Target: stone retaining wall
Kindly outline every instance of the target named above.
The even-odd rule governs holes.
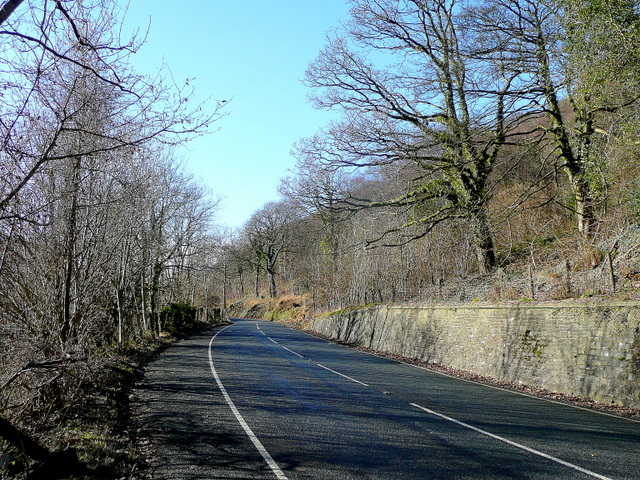
[[[311,329],[327,336],[376,350],[441,364],[508,381],[538,386],[557,392],[570,393],[605,402],[640,408],[640,305],[569,306],[558,304],[528,304],[516,306],[451,306],[416,308],[389,306],[370,307],[313,319]]]

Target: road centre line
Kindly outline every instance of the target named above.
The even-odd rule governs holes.
[[[464,378],[419,365],[414,364],[402,361],[398,362],[415,368],[450,378],[473,384],[489,388],[538,400],[542,400],[551,403],[589,412],[635,423],[640,423],[640,419],[637,419],[598,410],[592,408],[584,407],[570,403],[551,399],[546,397],[529,394],[518,390],[505,388]],[[379,356],[374,354],[370,355]]]
[[[284,349],[295,355],[296,355],[301,358],[305,358],[302,355],[290,349],[285,346],[281,345],[276,341],[271,338],[272,337],[267,337],[269,340],[275,344],[279,345]],[[258,324],[256,324],[256,326],[261,333],[266,336],[266,335],[260,328]]]
[[[342,377],[351,381],[367,387],[369,387],[369,385],[365,383],[348,376],[332,369],[321,364],[317,363],[318,366],[324,369]],[[284,349],[297,356],[301,358],[305,358],[304,356],[290,349],[283,345],[281,345],[276,341],[270,337],[267,336],[268,339],[275,344],[280,345]],[[257,324],[255,325],[259,328]]]
[[[434,411],[420,405],[413,403],[409,404],[423,411],[459,425],[518,448],[571,468],[598,479],[603,480],[614,480],[609,477],[604,476],[553,456],[518,443],[463,422]]]
[[[305,358],[302,355],[286,347],[281,345],[283,349],[284,349],[293,354],[296,355],[301,358]]]
[[[369,385],[365,383],[348,376],[334,370],[321,364],[317,363],[318,366],[333,373],[345,378],[351,381],[367,387],[369,387]]]
[[[217,332],[211,339],[209,343],[208,354],[210,368],[213,376],[222,394],[233,413],[245,432],[273,472],[278,480],[288,480],[288,479],[271,456],[258,438],[246,422],[238,410],[221,381],[214,366],[212,354],[212,346],[213,342],[218,335],[229,327],[229,326]]]
[[[271,338],[272,337],[266,337],[275,344],[279,345],[284,349],[293,354],[296,355],[301,358],[305,358],[302,355],[290,349],[285,346],[281,345],[276,341]],[[261,330],[259,325],[257,323],[256,326],[261,333],[266,336],[266,334]]]
[[[633,418],[617,414],[607,412],[588,407],[584,407],[567,402],[555,400],[546,397],[526,393],[518,390],[501,387],[464,378],[412,363],[400,360],[392,360],[401,364],[425,371],[476,385],[526,397],[571,408],[630,422],[635,423],[640,423],[640,419]],[[371,352],[355,349],[361,353],[380,358],[389,359],[385,355],[375,352]],[[354,349],[353,347],[340,344],[335,341],[327,340],[324,338],[311,335],[328,343],[333,344],[348,349]]]
[[[347,379],[358,384],[368,387],[369,385],[365,383],[343,374],[334,370],[323,365],[318,363],[317,365],[322,368]],[[279,345],[284,349],[293,354],[301,358],[305,358],[304,356],[290,349],[283,345],[281,345],[271,337],[267,337],[270,341],[277,345]]]

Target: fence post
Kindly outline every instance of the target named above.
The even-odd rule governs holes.
[[[535,285],[534,280],[533,269],[532,265],[529,265],[528,271],[529,275],[529,282],[531,297],[533,299],[535,299]]]
[[[608,252],[607,255],[608,270],[609,276],[610,285],[613,293],[617,292],[616,291],[616,281],[614,269],[613,265],[613,261],[611,252]]]

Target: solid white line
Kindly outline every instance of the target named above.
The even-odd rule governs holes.
[[[226,327],[217,332],[211,339],[209,343],[208,354],[211,371],[216,382],[226,401],[233,413],[245,432],[273,472],[279,480],[286,480],[288,479],[246,422],[236,407],[221,381],[214,366],[212,354],[212,344],[217,335],[227,328],[230,327]]]
[[[602,480],[612,480],[611,478],[596,473],[542,452],[491,433],[463,422],[439,413],[414,403],[411,403],[412,406],[431,414],[482,434],[503,442],[526,451],[563,465],[586,474],[595,478]]]
[[[301,358],[305,358],[302,355],[284,346],[281,347],[293,354],[296,355]]]
[[[318,363],[317,365],[322,368],[331,372],[347,379],[354,382],[367,387],[369,386],[368,384],[364,383],[353,378],[336,371],[323,365]]]

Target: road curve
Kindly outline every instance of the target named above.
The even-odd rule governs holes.
[[[252,320],[237,320],[234,325],[186,340],[171,348],[149,367],[135,401],[140,423],[154,438],[159,452],[154,467],[156,479],[433,479],[640,479],[640,422],[607,415],[459,379],[345,348],[276,324]]]

